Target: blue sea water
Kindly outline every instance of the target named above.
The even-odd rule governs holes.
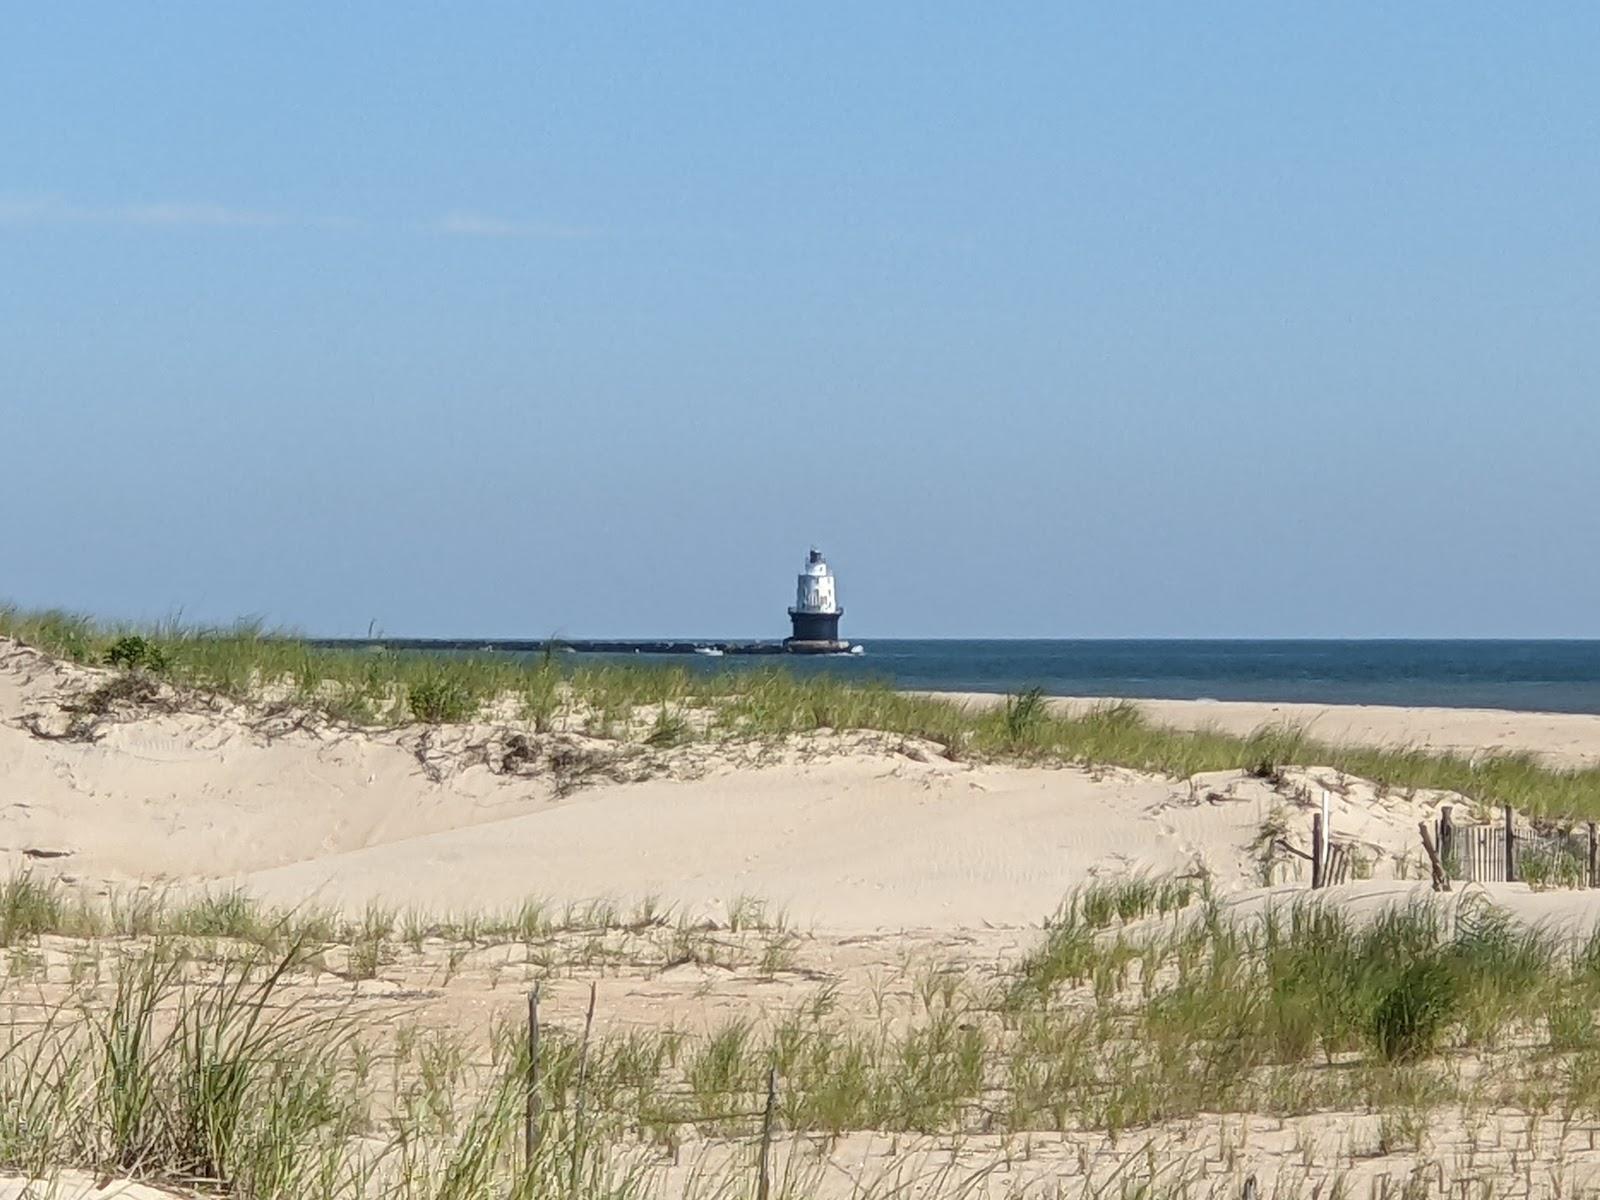
[[[903,688],[951,691],[1009,692],[1037,685],[1054,695],[1462,707],[1600,713],[1600,641],[1400,641],[968,640],[863,639],[866,653],[858,657],[710,658],[690,655],[669,660],[704,670],[770,669],[776,662],[801,673],[824,672],[858,680],[879,679]],[[593,661],[649,658],[656,656],[585,655]]]

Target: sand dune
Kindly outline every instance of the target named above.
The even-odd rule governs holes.
[[[1190,861],[1184,842],[1157,817],[1171,798],[1171,785],[1147,779],[1094,780],[1082,771],[973,770],[854,755],[832,761],[723,772],[698,782],[664,780],[599,788],[539,811],[455,831],[422,835],[248,875],[249,890],[279,901],[312,896],[348,903],[423,897],[435,906],[510,905],[530,894],[558,897],[615,896],[627,904],[650,894],[690,911],[720,912],[736,896],[755,896],[782,906],[796,919],[837,929],[1036,922],[1077,881],[1123,857],[1160,870],[1183,869]]]
[[[241,888],[275,905],[456,913],[608,898],[631,914],[645,897],[716,923],[624,922],[498,940],[391,931],[365,973],[353,972],[354,939],[319,947],[290,985],[303,1003],[355,1004],[364,1030],[383,1038],[401,1025],[486,1045],[495,1023],[518,1017],[524,989],[541,980],[549,1023],[570,1033],[582,1027],[591,984],[600,992],[599,1030],[707,1036],[720,1025],[819,1007],[879,1033],[919,1012],[931,1019],[936,981],[955,978],[977,998],[1010,979],[1064,893],[1095,877],[1136,871],[1205,874],[1228,912],[1246,916],[1306,895],[1302,861],[1282,854],[1265,888],[1259,842],[1267,825],[1304,847],[1310,814],[1325,788],[1333,797],[1335,835],[1372,876],[1326,894],[1361,916],[1424,896],[1416,823],[1459,796],[1391,793],[1311,764],[1265,780],[1231,770],[1180,780],[1122,770],[951,762],[937,746],[895,736],[819,733],[771,744],[712,743],[659,751],[504,723],[370,732],[339,729],[300,716],[165,694],[109,712],[88,740],[72,738],[72,704],[109,674],[57,663],[15,644],[0,644],[0,849],[8,867],[59,878],[92,893],[148,886],[182,892]],[[904,1137],[863,1129],[781,1150],[820,1180],[810,1195],[857,1195],[891,1177],[910,1195],[1001,1195],[1073,1178],[1109,1185],[1130,1169],[1198,1172],[1193,1194],[1238,1195],[1244,1171],[1289,1195],[1322,1185],[1331,1162],[1351,1187],[1383,1189],[1425,1161],[1453,1176],[1521,1181],[1536,1165],[1566,1186],[1600,1176],[1595,1130],[1496,1114],[1493,1145],[1479,1144],[1476,1120],[1442,1109],[1414,1150],[1382,1152],[1389,1114],[1352,1108],[1281,1118],[1243,1112],[1156,1122],[1130,1140],[1098,1128]],[[1600,761],[1600,718],[1424,710],[1149,703],[1155,720],[1245,732],[1268,721],[1304,721],[1322,738],[1460,749],[1521,748],[1567,765]],[[1600,924],[1600,892],[1458,887],[1453,906],[1487,896],[1525,921],[1582,934]],[[651,1150],[663,1196],[693,1195],[697,1171],[739,1176],[743,1143],[691,1130],[670,1158]],[[28,986],[70,997],[87,949],[68,938],[43,938],[26,954]],[[730,910],[741,897],[785,909],[793,926],[731,928]],[[68,1174],[61,1195],[158,1194],[96,1190],[98,1179]],[[0,1178],[0,1196],[22,1194],[18,1181]]]
[[[143,882],[240,884],[277,902],[386,903],[448,908],[511,905],[532,894],[560,902],[606,896],[628,903],[645,896],[712,913],[744,895],[786,906],[797,920],[835,928],[958,927],[1036,922],[1072,887],[1099,872],[1202,869],[1224,886],[1251,886],[1259,873],[1248,849],[1268,812],[1294,796],[1237,776],[1183,782],[1118,770],[1049,769],[950,762],[936,749],[862,735],[813,735],[754,753],[747,747],[698,747],[629,762],[644,782],[597,780],[568,790],[546,772],[496,770],[508,733],[504,726],[364,732],[263,722],[258,714],[227,706],[137,710],[106,724],[92,743],[39,737],[75,693],[103,676],[11,647],[0,670],[0,844],[9,857],[95,885]],[[1470,748],[1481,734],[1570,762],[1600,755],[1600,719],[1428,710],[1321,710],[1312,725],[1324,737],[1362,736]],[[1400,801],[1356,788],[1341,802],[1340,829],[1363,842],[1375,863],[1414,854],[1415,821],[1439,796]],[[1262,721],[1310,717],[1295,707],[1159,703],[1149,709],[1158,720],[1246,729]],[[609,754],[604,746],[569,738],[572,754]],[[1302,804],[1319,785],[1310,778],[1297,784]]]

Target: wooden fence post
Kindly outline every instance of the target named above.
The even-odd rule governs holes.
[[[528,1053],[529,1057],[526,1081],[524,1145],[526,1167],[531,1170],[535,1157],[539,1139],[540,1098],[539,1094],[540,1078],[539,1052],[540,1048],[539,1010],[540,985],[536,982],[528,997]]]
[[[1447,871],[1453,859],[1454,844],[1453,807],[1445,804],[1441,807],[1438,824],[1437,847],[1438,854]]]
[[[1596,822],[1591,821],[1587,823],[1588,843],[1588,871],[1587,886],[1592,888],[1600,884],[1600,838],[1597,838],[1597,827]]]
[[[1449,880],[1434,843],[1428,822],[1420,820],[1418,828],[1425,852],[1430,864],[1433,890],[1437,892],[1447,892],[1451,891]]]
[[[1312,848],[1312,889],[1321,889],[1324,885],[1324,870],[1325,864],[1323,819],[1321,812],[1313,813],[1311,842]]]
[[[776,1067],[769,1068],[766,1103],[762,1127],[757,1195],[757,1200],[770,1200],[770,1151],[774,1130],[777,1099],[777,1078]]]
[[[1508,802],[1504,808],[1505,820],[1505,879],[1507,883],[1516,881],[1516,862],[1514,822],[1515,818],[1514,807]]]
[[[583,1146],[583,1126],[588,1052],[596,1001],[597,984],[592,981],[582,1042],[580,1046],[574,1109],[573,1144],[569,1185],[571,1200],[575,1200],[578,1195]]]

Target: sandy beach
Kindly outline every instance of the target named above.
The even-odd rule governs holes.
[[[517,1014],[528,983],[542,979],[546,1017],[557,1028],[576,1029],[593,982],[601,1034],[708,1036],[731,1021],[763,1023],[821,1002],[893,1024],[920,1014],[930,979],[949,978],[981,995],[1018,970],[1064,896],[1090,883],[1145,876],[1207,883],[1225,913],[1244,918],[1307,894],[1304,862],[1288,853],[1263,871],[1262,829],[1303,848],[1320,794],[1332,792],[1336,836],[1364,865],[1363,876],[1327,894],[1352,914],[1373,914],[1429,896],[1416,828],[1459,795],[1384,789],[1307,762],[1265,779],[1230,770],[1182,780],[1109,767],[955,761],[935,743],[868,732],[800,734],[763,745],[697,743],[631,756],[626,777],[608,768],[576,783],[552,770],[525,770],[518,756],[602,763],[608,747],[581,732],[513,733],[503,721],[362,731],[232,702],[152,702],[113,713],[88,740],[66,737],[75,698],[113,676],[8,643],[0,648],[0,843],[9,867],[89,897],[212,897],[239,891],[284,911],[334,910],[391,929],[455,914],[431,933],[381,934],[367,969],[356,971],[356,943],[319,950],[300,1003],[346,996],[373,1030],[404,1021],[471,1042]],[[1286,1118],[1266,1113],[1156,1121],[1137,1135],[1148,1161],[1183,1171],[1205,1193],[1230,1192],[1247,1172],[1291,1190],[1337,1172],[1363,1188],[1432,1162],[1498,1179],[1543,1161],[1575,1178],[1600,1178],[1600,1155],[1588,1124],[1542,1133],[1532,1117],[1501,1115],[1494,1147],[1481,1146],[1471,1116],[1442,1110],[1428,1139],[1377,1154],[1388,1116],[1349,1106]],[[852,1130],[819,1147],[787,1146],[780,1155],[819,1196],[861,1193],[868,1179],[902,1178],[910,1195],[1017,1195],[1062,1176],[1111,1181],[1128,1168],[1129,1143],[1096,1128],[1034,1130],[1025,1138],[968,1127],[956,1137]],[[1600,718],[1475,711],[1152,702],[1141,706],[1158,723],[1245,733],[1265,723],[1301,722],[1320,738],[1478,753],[1514,749],[1566,767],[1600,761]],[[1600,919],[1594,891],[1532,891],[1522,884],[1468,887],[1450,902],[1487,898],[1527,924],[1583,937]],[[740,1145],[696,1129],[667,1160],[648,1159],[663,1195],[690,1195],[693,1176],[742,1163]],[[603,901],[621,917],[508,939],[461,932],[533,899],[553,914]],[[45,938],[22,987],[66,992],[85,951],[69,938]],[[89,1180],[64,1181],[96,1196]]]
[[[1414,707],[1202,700],[1139,699],[1133,703],[1157,724],[1185,730],[1210,729],[1241,736],[1274,725],[1292,725],[1325,742],[1340,744],[1419,749],[1467,756],[1524,753],[1553,766],[1584,767],[1600,762],[1600,715],[1440,707]],[[1109,697],[1053,698],[1052,706],[1062,712],[1080,712],[1095,706],[1120,702]],[[984,693],[942,693],[979,709],[1000,703],[1004,698]]]
[[[608,897],[630,904],[646,896],[714,914],[741,896],[778,903],[807,925],[859,929],[1035,925],[1073,886],[1102,873],[1205,868],[1228,888],[1251,880],[1248,843],[1281,794],[1238,774],[1197,783],[1119,770],[951,762],[937,748],[859,734],[808,735],[762,751],[704,746],[664,755],[641,782],[600,781],[561,797],[548,778],[497,774],[484,750],[496,728],[278,731],[243,711],[151,713],[111,724],[93,744],[51,740],[30,734],[20,718],[57,707],[85,673],[13,647],[0,674],[0,772],[6,792],[0,843],[14,868],[28,863],[86,884],[235,884],[276,903],[409,904],[442,909],[505,906],[534,894],[559,903]],[[1246,733],[1262,725],[1296,721],[1323,739],[1476,753],[1514,748],[1561,766],[1600,761],[1600,717],[1451,710],[1153,701],[1140,705],[1159,723]],[[1341,824],[1366,840],[1374,857],[1413,853],[1416,822],[1440,797],[1379,797],[1372,788],[1342,785]],[[1196,805],[1197,788],[1229,802]],[[978,708],[994,697],[956,697]],[[1058,701],[1069,711],[1092,701]]]

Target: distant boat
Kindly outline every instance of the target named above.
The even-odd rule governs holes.
[[[724,652],[721,648],[713,647],[695,647],[695,653],[712,657],[719,657],[723,656]]]

